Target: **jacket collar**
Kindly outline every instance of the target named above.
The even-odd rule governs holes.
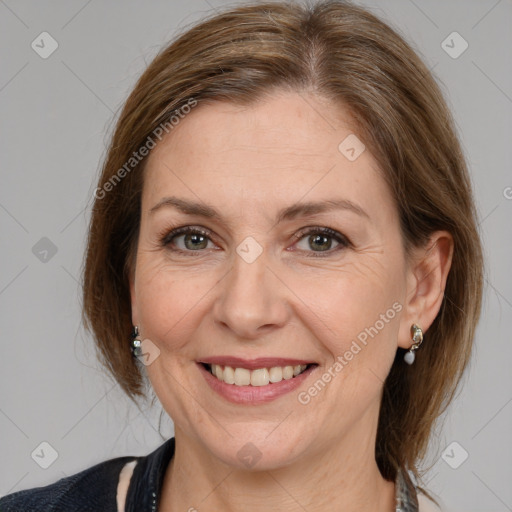
[[[138,512],[142,510],[150,512],[157,512],[157,504],[163,484],[164,477],[169,463],[175,452],[175,439],[173,436],[147,456],[137,458],[138,462],[134,469],[127,495],[125,512]],[[416,489],[407,471],[398,469],[395,484],[396,491],[395,495],[396,505],[396,512],[418,512],[418,502]]]

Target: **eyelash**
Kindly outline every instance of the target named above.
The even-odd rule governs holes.
[[[334,238],[340,245],[327,251],[305,251],[311,252],[315,255],[310,257],[326,257],[344,248],[351,246],[350,241],[340,233],[327,227],[307,227],[292,236],[298,241],[308,235],[318,234]],[[171,244],[172,240],[178,236],[184,234],[198,234],[207,237],[211,241],[211,232],[197,227],[186,226],[177,228],[170,231],[167,230],[159,235],[160,242],[162,246],[168,248]],[[169,249],[175,252],[188,254],[196,252],[200,253],[204,251],[199,249],[198,251],[177,249]]]

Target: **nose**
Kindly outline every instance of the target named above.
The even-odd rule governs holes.
[[[264,251],[256,260],[249,263],[236,253],[234,257],[233,265],[219,284],[218,295],[213,308],[216,323],[221,325],[225,329],[229,329],[238,339],[253,340],[285,325],[290,315],[290,309],[287,297],[287,289],[277,272],[269,266],[269,262]]]

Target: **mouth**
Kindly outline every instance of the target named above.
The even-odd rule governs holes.
[[[238,405],[252,406],[265,404],[290,394],[314,375],[319,367],[317,363],[305,360],[274,358],[263,358],[251,360],[229,357],[211,357],[206,360],[196,361],[196,365],[210,389],[225,400]]]
[[[285,380],[290,380],[299,376],[313,367],[319,366],[315,363],[290,364],[282,365],[268,365],[264,366],[260,363],[255,363],[261,366],[251,369],[246,366],[254,366],[254,364],[239,365],[239,366],[225,364],[225,365],[220,364],[200,362],[203,367],[219,381],[229,385],[240,386],[260,387],[279,383]]]

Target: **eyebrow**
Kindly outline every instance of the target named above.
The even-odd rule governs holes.
[[[358,205],[348,199],[338,198],[316,202],[304,202],[286,207],[280,210],[276,216],[276,223],[291,220],[301,216],[305,216],[318,214],[335,210],[346,210],[351,211],[362,217],[370,219],[369,215]],[[184,214],[200,216],[225,221],[224,217],[213,207],[206,204],[172,196],[163,198],[148,211],[151,214],[164,207],[173,207]]]

